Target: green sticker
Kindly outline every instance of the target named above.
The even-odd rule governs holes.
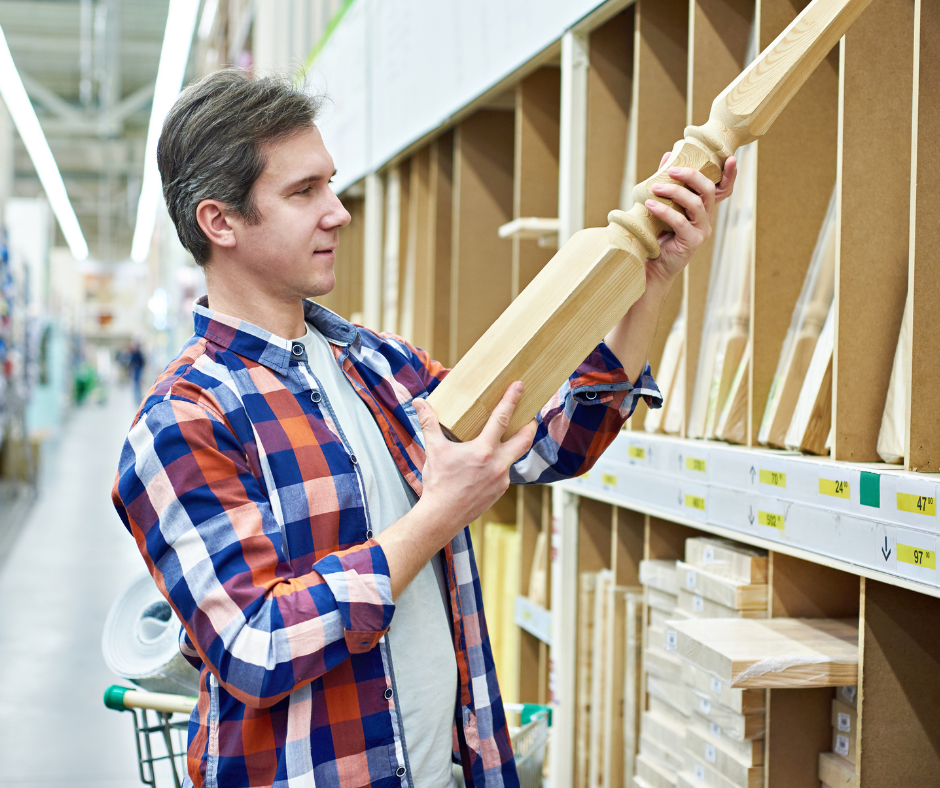
[[[860,486],[860,501],[861,505],[877,508],[880,508],[880,474],[866,471],[861,471]]]

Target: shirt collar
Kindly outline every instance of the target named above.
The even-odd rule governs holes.
[[[195,334],[205,338],[239,355],[253,360],[282,374],[286,374],[290,365],[292,341],[275,335],[251,323],[210,309],[208,305],[208,296],[203,296],[194,303],[193,309]],[[304,318],[331,343],[341,346],[353,345],[360,337],[355,326],[328,309],[310,300],[304,300]]]

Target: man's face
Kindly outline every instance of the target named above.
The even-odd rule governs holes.
[[[334,264],[339,228],[349,223],[351,218],[329,185],[334,172],[334,165],[317,128],[312,127],[283,140],[265,144],[262,149],[267,161],[265,169],[253,186],[253,196],[261,220],[256,224],[249,224],[239,217],[234,219],[237,256],[251,282],[264,288],[270,296],[287,299],[316,297],[330,292],[335,285]]]

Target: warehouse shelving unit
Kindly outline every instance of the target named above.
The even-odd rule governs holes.
[[[770,616],[858,619],[860,640],[857,763],[861,786],[927,785],[940,770],[940,582],[937,578],[936,476],[940,445],[937,409],[939,337],[933,316],[940,286],[939,232],[930,212],[938,193],[936,132],[940,90],[939,11],[924,0],[875,0],[757,145],[756,264],[752,275],[747,440],[743,447],[644,432],[645,404],[588,475],[547,488],[514,488],[482,519],[517,524],[522,543],[516,620],[520,625],[519,700],[554,704],[551,785],[561,788],[574,780],[578,575],[610,568],[617,586],[636,586],[642,559],[680,559],[688,536],[716,534],[770,551]],[[340,235],[336,290],[323,302],[340,313],[403,335],[452,366],[552,256],[555,247],[583,226],[605,226],[607,211],[621,205],[627,185],[653,172],[687,125],[705,122],[713,98],[741,71],[752,25],[763,50],[803,7],[801,0],[618,0],[602,4],[543,51],[341,194],[354,220]],[[832,393],[833,457],[820,458],[758,448],[756,438],[779,353],[834,183],[838,193],[835,345]],[[831,749],[830,690],[768,689],[764,781],[766,788],[817,788],[817,754]],[[904,466],[880,465],[875,448],[907,290],[914,292],[913,368]],[[712,252],[706,243],[666,301],[650,357],[654,373],[672,320],[686,310],[686,417],[690,410]],[[535,607],[526,597],[537,536],[551,533],[550,610]]]

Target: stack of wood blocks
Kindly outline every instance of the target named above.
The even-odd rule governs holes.
[[[736,689],[686,662],[677,654],[677,634],[671,622],[678,620],[726,618],[758,618],[767,616],[767,554],[730,541],[705,537],[686,540],[684,561],[644,561],[639,568],[649,614],[644,660],[648,707],[642,714],[639,752],[631,788],[673,788],[677,786],[701,786],[755,788],[761,784],[762,774],[765,694],[762,690]]]
[[[837,687],[832,702],[833,752],[820,753],[818,776],[823,788],[856,788],[858,784],[856,768],[857,710],[857,691],[855,686]]]
[[[684,660],[681,669],[691,715],[686,730],[682,767],[674,784],[679,788],[759,788],[763,783],[763,767],[765,720],[765,694],[764,690],[735,688]],[[766,618],[768,602],[767,569],[767,553],[733,542],[705,537],[688,539],[685,546],[685,561],[677,563],[680,613],[689,618]]]

